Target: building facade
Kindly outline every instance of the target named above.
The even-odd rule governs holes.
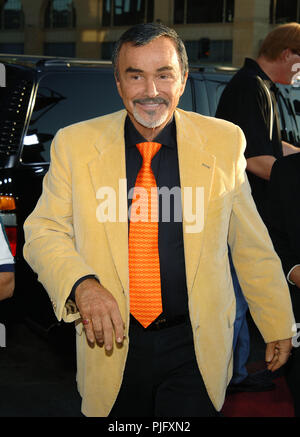
[[[240,66],[246,56],[255,57],[261,40],[275,24],[291,21],[299,21],[300,11],[300,0],[0,0],[0,53],[19,53],[31,55],[46,55],[67,56],[94,59],[110,59],[115,41],[131,25],[142,22],[161,22],[175,29],[185,42],[190,61],[197,64],[210,63]]]

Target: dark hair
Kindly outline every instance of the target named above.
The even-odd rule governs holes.
[[[112,62],[117,79],[119,77],[118,72],[118,59],[121,48],[124,43],[132,42],[134,46],[143,46],[160,37],[167,37],[174,41],[181,66],[182,75],[182,79],[184,78],[185,74],[188,70],[188,59],[185,47],[183,42],[176,32],[172,29],[160,23],[148,23],[144,24],[138,24],[132,27],[123,33],[115,45],[112,57]]]

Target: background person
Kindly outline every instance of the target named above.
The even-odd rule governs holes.
[[[299,152],[298,148],[282,140],[276,99],[278,94],[278,89],[274,83],[290,84],[294,75],[293,65],[300,62],[300,23],[288,23],[279,26],[270,32],[263,41],[256,60],[246,58],[244,65],[234,76],[228,84],[223,92],[217,109],[216,116],[230,121],[240,126],[246,136],[246,143],[245,156],[247,160],[247,172],[254,200],[260,214],[266,225],[268,225],[267,212],[267,198],[268,182],[273,164],[277,158]]]
[[[265,224],[269,228],[268,221],[267,199],[268,195],[268,183],[272,167],[275,160],[283,156],[299,152],[298,148],[282,140],[277,105],[278,89],[274,83],[290,84],[294,75],[293,65],[300,62],[300,23],[289,23],[277,27],[268,34],[262,43],[256,60],[246,58],[244,65],[234,76],[223,91],[216,113],[217,117],[228,120],[240,126],[246,136],[246,143],[245,156],[247,160],[247,173],[256,206]],[[268,390],[274,387],[267,372],[259,372],[241,379],[240,375],[247,374],[245,364],[249,356],[250,348],[250,338],[248,330],[244,329],[238,331],[238,338],[235,354],[235,360],[237,364],[236,371],[230,387],[233,391],[258,390]],[[238,312],[244,312],[243,318],[240,317],[236,327],[247,324],[245,307],[244,302],[237,299]],[[236,275],[233,268],[233,276],[235,280],[235,289],[238,297],[241,291]],[[244,347],[238,345],[243,343]]]
[[[52,145],[50,170],[44,179],[43,192],[34,211],[25,222],[25,239],[24,255],[49,293],[57,318],[75,322],[77,334],[77,378],[83,413],[88,416],[190,417],[215,416],[222,407],[228,382],[232,373],[232,347],[235,300],[227,251],[228,244],[253,316],[267,344],[266,357],[269,369],[274,371],[287,361],[291,347],[292,326],[294,321],[288,288],[278,258],[273,249],[266,229],[256,211],[245,175],[244,138],[239,128],[227,122],[176,109],[187,80],[188,64],[184,45],[174,31],[160,24],[140,24],[126,31],[117,43],[114,59],[116,82],[126,110],[73,125],[59,131]],[[132,189],[169,188],[180,187],[185,197],[186,189],[201,187],[204,195],[205,216],[204,229],[196,230],[185,213],[181,223],[173,219],[162,221],[161,202],[147,202],[135,195],[132,203],[119,204],[120,198],[126,198],[126,189],[119,182],[127,179],[127,200]],[[119,206],[115,221],[102,220],[101,190],[104,186],[114,192]],[[158,222],[144,215],[144,206],[151,212],[159,210]],[[75,295],[76,307],[69,300],[71,289]],[[127,219],[130,205],[130,224]]]
[[[270,234],[275,248],[282,262],[283,268],[288,280],[289,286],[296,322],[300,324],[300,224],[299,220],[300,206],[299,200],[300,180],[300,154],[294,154],[294,155],[282,158],[275,162],[272,169],[269,187],[269,199],[268,203],[270,222]],[[293,349],[289,364],[285,366],[285,373],[286,379],[294,400],[295,412],[295,417],[300,417],[300,376],[299,372],[300,366],[300,346],[298,337],[297,346]]]

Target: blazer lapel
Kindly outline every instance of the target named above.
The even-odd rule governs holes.
[[[183,224],[183,230],[187,285],[189,293],[191,292],[200,259],[204,233],[203,228],[205,221],[212,184],[215,165],[215,156],[209,153],[204,150],[207,139],[200,129],[191,122],[186,114],[176,110],[175,114],[177,133],[177,139],[182,196]]]
[[[128,296],[129,288],[128,259],[128,246],[127,191],[124,133],[125,111],[121,111],[113,115],[98,132],[106,132],[95,145],[100,154],[88,164],[96,198],[99,206],[106,205],[106,211],[99,210],[98,219],[106,215],[103,222],[111,250],[114,263],[124,290]],[[203,224],[205,220],[207,208],[210,196],[215,164],[215,157],[204,150],[207,139],[202,133],[199,137],[199,127],[195,128],[194,122],[190,122],[188,115],[176,109],[175,113],[180,174],[183,203],[183,231],[187,281],[187,289],[191,292],[199,263],[203,239]],[[114,211],[109,211],[112,215],[107,219],[108,197],[116,207]]]
[[[104,133],[95,146],[100,154],[88,164],[96,198],[98,203],[97,214],[98,221],[103,222],[107,236],[115,266],[124,290],[128,294],[129,289],[128,260],[128,228],[127,213],[127,190],[124,135],[124,124],[126,115],[126,111],[121,111],[116,114],[113,117],[99,132]]]

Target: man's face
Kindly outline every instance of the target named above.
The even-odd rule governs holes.
[[[175,46],[172,40],[166,37],[160,37],[144,46],[134,46],[130,43],[126,43],[122,46],[119,54],[118,67],[119,78],[117,79],[117,88],[130,118],[138,130],[141,125],[147,129],[151,129],[165,126],[171,118],[180,98],[184,91],[187,75],[187,73],[182,81],[181,67]]]

